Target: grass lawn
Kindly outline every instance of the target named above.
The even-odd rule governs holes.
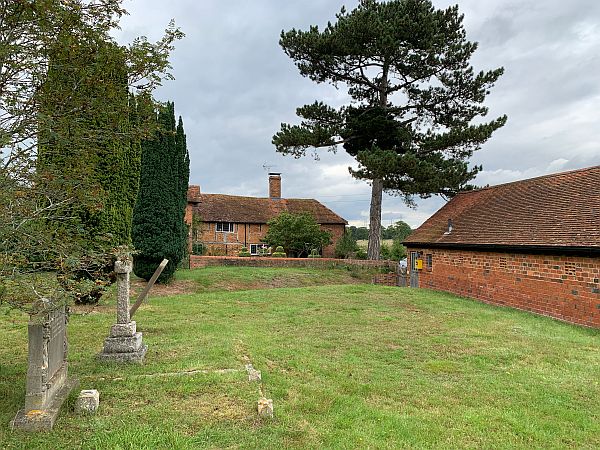
[[[286,272],[287,284],[301,287],[224,291],[220,289],[226,279],[243,288],[242,278],[268,280],[281,276],[281,269],[212,268],[181,272],[179,278],[189,293],[152,298],[135,316],[149,349],[144,367],[99,365],[94,358],[114,321],[114,299],[92,310],[81,309],[70,318],[70,373],[80,379],[81,389],[98,388],[102,400],[96,417],[77,417],[72,410],[72,397],[51,433],[28,435],[8,430],[8,423],[23,403],[26,362],[26,317],[15,311],[0,316],[0,448],[149,448],[396,448],[400,447],[459,448],[600,448],[600,331],[581,328],[510,309],[499,308],[433,291],[355,284],[333,285],[348,281],[346,273],[312,274],[327,277],[326,286],[305,286],[308,270],[290,269]],[[248,382],[245,372],[217,373],[217,369],[241,369],[249,361],[261,372],[264,395],[274,400],[275,419],[259,420],[255,412],[259,385]]]

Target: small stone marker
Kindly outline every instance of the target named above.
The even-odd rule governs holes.
[[[260,417],[273,418],[273,400],[262,397],[258,401],[258,406],[257,404],[259,418]]]
[[[78,414],[94,414],[97,410],[99,406],[99,392],[96,390],[82,390],[79,396],[76,401],[75,406],[75,412]]]
[[[245,366],[248,376],[248,381],[260,381],[261,379],[261,372],[255,369],[254,368],[252,364],[248,364]]]
[[[26,386],[25,407],[19,411],[11,423],[12,428],[27,431],[47,431],[51,430],[58,415],[60,408],[72,389],[77,385],[77,380],[67,378],[67,359],[68,347],[66,327],[67,321],[66,307],[56,309],[31,316],[28,327],[29,350]]]
[[[122,261],[117,260],[115,264],[115,270],[117,278],[117,323],[112,326],[109,337],[105,340],[103,350],[98,356],[99,360],[106,362],[133,363],[142,363],[147,350],[147,345],[142,343],[142,333],[136,331],[136,322],[130,320],[129,297],[130,277],[130,273],[132,269],[132,264],[130,260]]]

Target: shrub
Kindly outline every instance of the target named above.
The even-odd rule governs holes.
[[[252,254],[248,251],[247,247],[243,246],[238,253],[238,256],[243,257],[250,257],[251,255]]]
[[[380,258],[386,260],[392,259],[391,255],[391,251],[390,246],[384,243],[382,243],[380,249]]]
[[[296,257],[307,253],[307,248],[321,248],[331,243],[331,233],[322,229],[313,216],[308,213],[293,214],[283,211],[277,217],[269,221],[269,228],[263,240],[268,245],[282,244],[290,255]]]
[[[357,253],[359,249],[356,240],[348,230],[343,235],[338,241],[335,247],[334,252],[335,257],[345,259],[350,257]]]
[[[317,249],[312,249],[309,255],[307,256],[310,258],[321,258],[321,255],[319,253]]]
[[[199,242],[194,242],[192,245],[192,254],[195,255],[204,255],[206,252],[206,248],[203,243]]]
[[[406,248],[402,243],[403,238],[395,238],[394,240],[390,251],[391,255],[391,259],[398,261],[405,258],[407,254],[407,252]]]
[[[367,253],[364,249],[360,248],[359,248],[354,255],[354,256],[356,259],[365,260],[367,259]]]
[[[277,246],[276,249],[276,251],[272,253],[271,257],[285,257],[287,256],[285,252],[284,253],[284,248],[281,246]]]

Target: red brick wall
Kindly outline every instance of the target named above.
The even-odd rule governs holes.
[[[214,256],[200,256],[192,255],[190,258],[190,268],[201,268],[211,266],[239,266],[262,267],[304,267],[327,268],[350,266],[365,268],[377,268],[386,267],[393,271],[396,267],[396,261],[381,261],[359,260],[324,258],[281,258],[259,257],[236,257]]]
[[[246,245],[250,251],[250,244],[262,244],[261,240],[265,235],[268,229],[268,224],[242,224],[238,223],[234,224],[234,232],[230,233],[216,232],[216,223],[212,222],[202,223],[202,227],[200,241],[205,244],[208,250],[208,255],[215,256],[237,256],[242,246]],[[342,224],[335,224],[331,225],[321,225],[321,229],[331,232],[332,236],[332,244],[323,249],[323,256],[327,258],[334,257],[334,251],[336,243],[340,239],[344,232],[345,226]],[[191,214],[190,214],[189,223],[191,223]]]
[[[600,258],[482,252],[442,249],[409,248],[409,256],[411,251],[420,251],[424,262],[423,269],[419,271],[419,287],[446,291],[494,304],[512,307],[574,323],[591,327],[600,327]],[[425,260],[427,254],[432,254],[432,271],[427,270]]]
[[[327,258],[331,258],[335,257],[335,247],[340,238],[342,237],[345,231],[345,224],[330,224],[328,225],[321,225],[321,229],[330,232],[332,237],[332,244],[323,248],[323,257]]]
[[[372,280],[373,284],[389,286],[397,286],[398,284],[398,275],[395,273],[389,273],[385,274],[378,274],[374,276]]]

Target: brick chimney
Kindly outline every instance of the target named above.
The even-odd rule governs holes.
[[[187,193],[187,196],[188,202],[199,202],[200,200],[200,186],[198,185],[189,185]]]
[[[281,199],[281,173],[269,173],[269,198],[274,199]]]

